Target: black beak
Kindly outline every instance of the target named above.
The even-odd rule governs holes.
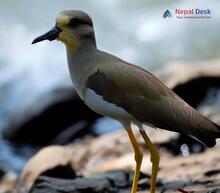
[[[52,41],[56,39],[61,31],[61,30],[56,26],[51,29],[51,30],[44,34],[40,36],[33,40],[32,44],[33,44],[46,40]]]

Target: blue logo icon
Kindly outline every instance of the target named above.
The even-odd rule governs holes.
[[[161,17],[165,18],[169,17],[167,18],[172,18],[172,15],[170,11],[168,10],[166,10],[163,14],[163,16]]]

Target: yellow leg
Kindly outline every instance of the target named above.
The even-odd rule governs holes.
[[[135,154],[136,167],[135,170],[133,180],[132,189],[131,193],[136,193],[137,189],[139,175],[140,173],[140,169],[143,157],[143,154],[141,150],[140,149],[139,144],[138,144],[132,131],[131,128],[126,128],[126,130],[127,132],[133,147]]]
[[[156,182],[158,169],[159,163],[160,158],[159,153],[157,149],[152,143],[144,130],[144,128],[143,130],[141,127],[140,132],[144,140],[146,145],[150,152],[151,156],[150,158],[152,163],[152,171],[150,185],[150,193],[155,193],[156,189]]]

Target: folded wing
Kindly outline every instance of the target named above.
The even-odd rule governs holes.
[[[159,128],[184,133],[193,136],[208,146],[211,147],[215,145],[215,139],[220,137],[220,128],[215,124],[195,110],[162,83],[158,78],[146,71],[138,67],[134,66],[120,60],[117,64],[106,63],[104,69],[101,65],[96,72],[88,78],[87,87],[91,89],[105,100],[118,106],[121,107],[136,119],[144,124],[150,124]]]

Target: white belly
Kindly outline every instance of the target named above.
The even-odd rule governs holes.
[[[126,111],[122,108],[112,103],[110,103],[104,100],[103,97],[97,94],[92,90],[91,89],[87,89],[85,93],[85,97],[84,98],[85,102],[91,109],[100,114],[111,117],[111,118],[120,119],[132,120],[134,119],[132,115],[131,115]]]

